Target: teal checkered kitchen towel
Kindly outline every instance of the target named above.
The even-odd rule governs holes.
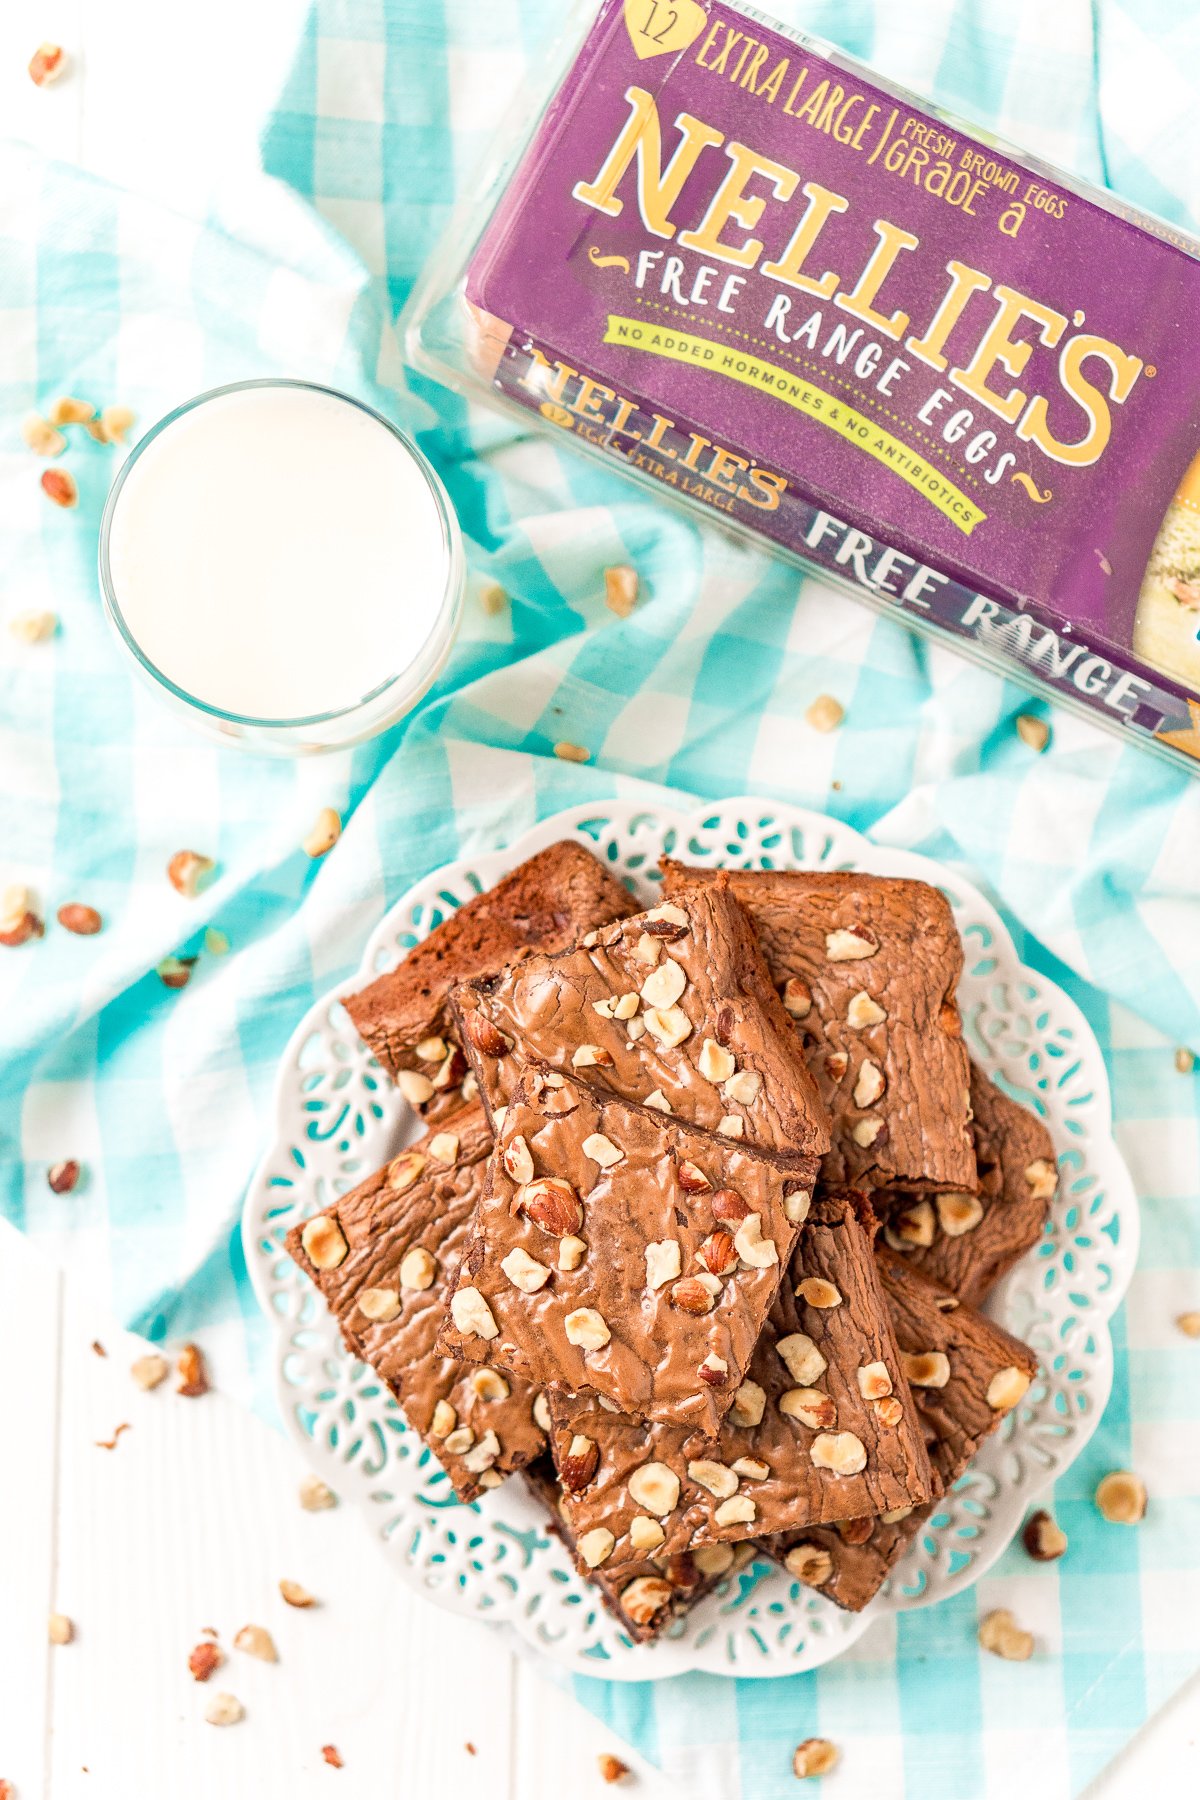
[[[844,1746],[837,1792],[877,1800],[1074,1795],[1197,1666],[1200,1610],[1200,1354],[1172,1322],[1200,1302],[1198,1081],[1174,1068],[1174,1045],[1200,1042],[1200,784],[1055,713],[1051,749],[1037,758],[1014,733],[1020,690],[659,507],[608,472],[442,395],[405,388],[392,321],[519,76],[560,9],[549,0],[319,0],[263,144],[270,181],[243,183],[234,214],[183,218],[11,148],[0,150],[0,495],[4,524],[2,613],[56,612],[58,635],[34,645],[0,632],[0,876],[33,888],[50,923],[44,940],[0,953],[0,1196],[5,1214],[72,1265],[128,1320],[158,1339],[202,1331],[221,1387],[251,1395],[262,1332],[239,1258],[237,1209],[262,1140],[275,1059],[311,998],[351,972],[384,906],[442,860],[499,844],[569,801],[669,788],[707,796],[759,791],[831,811],[886,840],[965,864],[1038,939],[1021,950],[1072,990],[1108,1049],[1122,1140],[1144,1201],[1144,1251],[1133,1293],[1117,1320],[1117,1390],[1102,1429],[1054,1499],[1072,1550],[1049,1568],[1011,1552],[974,1594],[875,1628],[845,1659],[813,1676],[761,1683],[692,1678],[631,1688],[580,1682],[581,1697],[702,1797],[759,1800],[792,1792],[791,1748],[816,1732]],[[144,425],[202,386],[275,369],[348,387],[423,433],[466,526],[476,570],[515,597],[499,618],[475,606],[445,679],[407,727],[347,757],[295,766],[261,763],[195,740],[130,681],[99,614],[94,571],[98,514],[116,454],[75,433],[67,458],[82,492],[76,513],[49,506],[16,426],[24,411],[64,392],[135,407]],[[1178,0],[911,0],[791,0],[779,10],[943,101],[1181,221],[1200,166],[1200,13]],[[1133,1465],[1150,1486],[1150,1514],[1137,1532],[1104,1525],[1089,1501],[1099,1473]],[[1036,1660],[1018,1667],[978,1655],[978,1611],[1007,1602],[1038,1634]],[[175,895],[163,869],[186,846],[218,858],[221,879],[194,902]],[[638,566],[644,598],[628,621],[604,609],[602,569],[615,561]],[[330,803],[347,819],[342,843],[317,866],[298,847],[316,811]],[[100,908],[106,930],[79,940],[53,925],[55,908],[76,899]],[[200,955],[189,986],[168,992],[152,971],[168,953]],[[822,737],[803,718],[822,692],[845,704],[846,726]],[[48,1191],[47,1166],[78,1157],[87,1177],[69,1198]],[[550,747],[567,737],[591,749],[587,770],[556,763]]]

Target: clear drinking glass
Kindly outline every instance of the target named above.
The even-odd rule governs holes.
[[[220,742],[263,754],[293,756],[343,749],[379,734],[410,712],[433,684],[448,658],[461,620],[465,590],[465,559],[458,521],[439,478],[419,449],[385,417],[352,397],[310,382],[270,379],[232,384],[197,396],[161,419],[137,444],[115,478],[102,519],[98,569],[105,608],[120,644],[141,678],[182,718]],[[157,588],[147,613],[145,592],[140,596],[141,628],[130,617],[138,539],[129,509],[131,496],[138,496],[134,510],[145,523],[147,494],[177,509],[183,501],[188,529],[181,540],[178,566],[172,566],[170,539],[155,546],[164,610],[179,609],[186,590],[185,542],[205,552],[225,521],[204,512],[206,471],[220,484],[219,455],[189,470],[179,456],[181,442],[168,435],[194,426],[200,409],[227,404],[231,452],[246,460],[246,421],[253,423],[254,407],[233,397],[263,394],[265,389],[312,400],[283,402],[296,416],[297,430],[287,432],[283,447],[302,464],[308,414],[326,435],[318,450],[327,460],[333,449],[328,430],[344,429],[365,445],[368,464],[375,453],[360,425],[364,416],[390,435],[374,471],[387,491],[390,476],[413,477],[405,491],[417,499],[423,538],[421,557],[401,557],[399,541],[375,546],[374,576],[395,558],[395,605],[412,609],[417,631],[402,656],[389,657],[386,641],[378,647],[383,666],[377,680],[364,673],[360,691],[340,693],[335,705],[289,713],[276,705],[228,707],[188,686],[186,629],[211,630],[203,593],[194,598],[196,618],[170,628],[186,638],[169,671],[160,664],[173,659],[149,650],[142,638],[157,635]],[[357,633],[356,652],[367,653],[366,636],[387,640],[388,632],[368,632],[356,616],[352,574],[345,583],[331,581],[327,612],[307,594],[309,620],[316,626],[308,649],[307,690],[321,682],[320,660],[345,647],[338,633]],[[364,531],[346,536],[346,517],[321,522],[319,495],[312,509],[301,507],[291,537],[302,531],[330,558],[343,549],[352,568],[359,559]],[[246,648],[236,620],[223,654],[237,658],[242,687],[255,682],[254,654],[265,686],[279,687],[277,659]],[[279,654],[305,656],[302,621]],[[246,483],[225,495],[230,508],[245,511]],[[227,423],[206,414],[202,426],[215,434],[215,450]],[[185,471],[195,488],[194,499],[179,492]],[[398,540],[398,520],[381,521]],[[270,546],[261,542],[253,547],[260,560]],[[355,410],[354,420],[338,413],[339,406]],[[277,610],[285,596],[276,592],[272,600]],[[343,666],[340,677],[343,690],[349,677]],[[165,439],[172,457],[162,458]]]

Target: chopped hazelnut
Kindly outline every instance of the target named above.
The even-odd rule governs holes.
[[[299,1583],[286,1578],[279,1581],[279,1589],[282,1597],[289,1606],[299,1609],[307,1609],[313,1607],[316,1603],[314,1596]]]
[[[47,1174],[47,1182],[51,1191],[60,1196],[72,1192],[78,1185],[81,1174],[81,1166],[76,1160],[67,1160],[52,1165]]]
[[[722,1091],[727,1102],[748,1106],[753,1104],[762,1090],[763,1078],[757,1071],[747,1070],[740,1070],[724,1084]]]
[[[674,1591],[668,1582],[657,1577],[642,1576],[636,1578],[620,1592],[620,1606],[634,1624],[640,1627],[648,1627],[667,1604],[674,1598]]]
[[[718,1499],[726,1499],[736,1493],[738,1488],[738,1477],[729,1467],[717,1461],[706,1459],[698,1459],[687,1463],[687,1473],[691,1480]]]
[[[612,1167],[623,1159],[624,1153],[602,1133],[590,1134],[584,1141],[582,1147],[584,1155],[604,1169]]]
[[[486,1300],[478,1290],[470,1286],[457,1289],[451,1300],[451,1312],[455,1326],[465,1336],[479,1336],[487,1340],[495,1338],[500,1330]]]
[[[837,1748],[831,1741],[820,1738],[811,1738],[798,1745],[793,1758],[793,1774],[800,1779],[819,1777],[830,1773],[837,1764],[840,1754]]]
[[[691,1553],[696,1568],[702,1576],[711,1578],[720,1576],[728,1572],[733,1566],[736,1555],[735,1547],[728,1544],[698,1545]]]
[[[399,1316],[401,1305],[399,1295],[395,1289],[378,1287],[365,1290],[359,1298],[359,1309],[365,1318],[373,1323],[390,1323]]]
[[[858,928],[837,929],[826,935],[826,954],[831,963],[871,959],[878,953],[879,945],[869,934]]]
[[[182,850],[173,855],[167,866],[168,879],[177,892],[188,899],[197,897],[211,880],[216,868],[215,860],[191,850]]]
[[[582,1264],[587,1252],[587,1244],[584,1238],[574,1235],[569,1235],[562,1238],[559,1244],[558,1267],[561,1272],[573,1272]]]
[[[645,1015],[645,1025],[663,1049],[672,1049],[683,1043],[691,1033],[692,1025],[686,1014],[678,1006],[662,1009],[651,1006]]]
[[[667,955],[646,978],[641,989],[641,1002],[646,1009],[657,1009],[665,1013],[674,1007],[687,988],[687,977],[680,963]]]
[[[777,1340],[775,1347],[793,1379],[801,1386],[810,1386],[825,1372],[827,1361],[807,1334],[794,1333]]]
[[[73,396],[60,396],[51,403],[47,413],[48,422],[55,428],[68,425],[87,424],[95,415],[96,408],[90,403]]]
[[[415,1108],[425,1105],[434,1098],[435,1091],[432,1080],[420,1071],[400,1070],[396,1076],[396,1085],[406,1101]]]
[[[1176,1319],[1177,1328],[1185,1335],[1191,1338],[1200,1338],[1200,1311],[1190,1311],[1178,1315]]]
[[[198,1345],[191,1343],[184,1345],[177,1356],[176,1367],[179,1379],[176,1390],[179,1395],[190,1398],[201,1397],[209,1391],[210,1385],[204,1358]]]
[[[948,1357],[942,1352],[926,1352],[917,1354],[902,1353],[901,1360],[905,1375],[910,1384],[915,1387],[944,1388],[950,1379],[951,1369]]]
[[[862,1030],[885,1021],[887,1016],[885,1011],[866,991],[859,991],[850,1001],[847,1012],[847,1022],[851,1029]]]
[[[636,570],[626,565],[619,565],[605,569],[605,603],[609,610],[622,619],[630,617],[638,602],[640,582]]]
[[[936,1196],[934,1202],[940,1227],[947,1237],[958,1237],[975,1229],[983,1219],[983,1206],[979,1199],[972,1195],[959,1193],[944,1193]]]
[[[649,1462],[634,1470],[627,1483],[630,1499],[639,1508],[660,1518],[667,1517],[679,1503],[680,1479],[669,1466],[660,1462]]]
[[[188,1669],[197,1683],[207,1682],[224,1661],[223,1654],[215,1643],[208,1639],[197,1644],[190,1653],[188,1660]]]
[[[48,459],[56,458],[65,450],[67,443],[66,436],[35,411],[24,416],[21,427],[21,435],[27,447],[37,456]]]
[[[215,1726],[223,1727],[233,1725],[243,1720],[245,1716],[244,1708],[237,1698],[227,1693],[218,1693],[209,1701],[204,1714],[205,1721]]]
[[[750,1213],[739,1226],[734,1239],[735,1247],[743,1263],[752,1268],[765,1269],[773,1266],[779,1262],[778,1249],[773,1240],[763,1237],[761,1216],[756,1213]]]
[[[645,1248],[646,1284],[650,1290],[655,1291],[678,1278],[681,1272],[681,1254],[678,1242],[671,1240],[648,1243]]]
[[[526,1294],[532,1294],[541,1290],[550,1279],[551,1270],[528,1254],[522,1247],[517,1246],[502,1259],[500,1266],[511,1283],[520,1291]]]
[[[979,1625],[978,1640],[984,1650],[1007,1660],[1021,1661],[1028,1660],[1033,1653],[1034,1641],[1032,1634],[1018,1627],[1012,1613],[1004,1609],[998,1609],[986,1615]]]
[[[766,1397],[764,1389],[752,1380],[746,1379],[735,1392],[729,1414],[730,1423],[742,1429],[752,1429],[761,1423],[765,1411]]]
[[[554,745],[554,754],[558,759],[575,764],[587,764],[591,759],[591,752],[582,746],[566,741],[562,741]]]
[[[336,1219],[327,1214],[318,1214],[304,1224],[301,1233],[302,1246],[311,1263],[320,1271],[330,1271],[340,1267],[349,1254],[349,1245]]]
[[[1016,731],[1022,742],[1037,754],[1045,752],[1050,740],[1050,727],[1045,720],[1035,715],[1023,714],[1016,718]]]
[[[783,987],[782,996],[784,1007],[791,1016],[798,1019],[806,1018],[812,1010],[812,993],[808,985],[798,977],[788,978]]]
[[[1147,1507],[1147,1494],[1144,1482],[1135,1474],[1128,1471],[1114,1471],[1105,1476],[1098,1485],[1095,1494],[1095,1504],[1107,1522],[1128,1525],[1138,1524],[1144,1517]]]
[[[714,1523],[721,1528],[742,1524],[753,1524],[757,1517],[757,1506],[753,1499],[744,1495],[734,1495],[717,1506],[713,1514]]]
[[[247,1625],[240,1629],[233,1640],[234,1648],[259,1660],[273,1663],[278,1661],[278,1655],[273,1639],[266,1629],[257,1625]]]
[[[57,1646],[65,1646],[73,1641],[74,1633],[73,1624],[69,1617],[60,1613],[53,1613],[49,1616],[48,1627],[48,1637],[51,1644]]]
[[[815,1388],[809,1387],[797,1387],[785,1391],[778,1399],[778,1409],[783,1416],[796,1419],[813,1431],[826,1430],[836,1423],[836,1408],[832,1397]]]
[[[808,724],[815,730],[824,734],[833,733],[845,720],[845,709],[832,695],[822,694],[808,708],[805,716]]]
[[[857,1380],[860,1393],[865,1400],[872,1401],[891,1395],[893,1388],[891,1377],[885,1363],[881,1361],[877,1361],[861,1366],[857,1371]]]
[[[332,808],[326,807],[319,812],[310,830],[302,842],[302,850],[313,860],[319,860],[329,853],[338,842],[342,833],[342,823],[340,815]]]
[[[406,1253],[400,1265],[399,1278],[401,1287],[407,1291],[426,1292],[435,1282],[437,1270],[437,1261],[429,1250],[422,1246],[415,1246]]]
[[[29,645],[47,642],[55,636],[58,630],[59,622],[58,615],[50,611],[27,611],[14,615],[9,621],[10,634],[19,641]]]
[[[166,1359],[158,1354],[148,1354],[134,1361],[130,1371],[135,1384],[143,1391],[155,1390],[166,1378],[170,1369]]]
[[[834,1569],[833,1560],[828,1551],[811,1542],[805,1542],[797,1545],[788,1552],[784,1560],[784,1565],[788,1572],[803,1584],[815,1588],[821,1587],[831,1578]]]
[[[594,1569],[602,1565],[610,1556],[615,1545],[615,1538],[611,1531],[603,1527],[597,1527],[584,1534],[578,1541],[579,1556],[587,1568]]]
[[[1035,1560],[1045,1562],[1057,1560],[1066,1552],[1068,1545],[1067,1537],[1050,1514],[1043,1509],[1032,1514],[1026,1523],[1023,1533],[1023,1544],[1028,1554]]]
[[[309,1475],[302,1482],[299,1489],[299,1500],[303,1510],[313,1512],[333,1509],[337,1504],[337,1498],[325,1482],[313,1475]]]
[[[829,1281],[817,1278],[806,1278],[800,1282],[795,1294],[807,1304],[817,1310],[828,1310],[842,1305],[842,1296],[836,1286]]]
[[[1009,1366],[997,1372],[990,1382],[987,1395],[988,1404],[993,1410],[1007,1412],[1018,1404],[1030,1387],[1030,1377],[1022,1370],[1014,1366]]]
[[[567,1315],[564,1322],[565,1334],[569,1343],[586,1351],[602,1349],[610,1340],[611,1333],[601,1314],[593,1308],[577,1308]]]
[[[726,1082],[734,1075],[736,1068],[735,1058],[728,1050],[711,1039],[705,1039],[697,1063],[699,1073],[707,1080],[716,1085]]]
[[[848,1432],[824,1433],[817,1436],[810,1447],[810,1458],[815,1467],[828,1469],[840,1476],[847,1476],[861,1472],[866,1466],[866,1450],[860,1439],[855,1434]]]

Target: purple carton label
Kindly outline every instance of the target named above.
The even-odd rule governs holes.
[[[688,497],[911,610],[928,614],[1152,730],[1151,715],[1186,724],[1179,697],[1200,691],[1200,522],[1194,558],[1170,527],[1200,519],[1180,486],[1200,447],[1200,262],[1167,228],[1126,216],[877,84],[864,72],[719,0],[607,0],[474,258],[467,297],[497,324],[498,382],[510,394]]]

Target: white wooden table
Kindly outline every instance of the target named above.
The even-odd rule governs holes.
[[[303,1800],[339,1781],[373,1797],[478,1794],[489,1800],[547,1800],[601,1793],[596,1754],[624,1747],[492,1634],[438,1612],[395,1582],[358,1520],[344,1510],[308,1515],[296,1501],[302,1470],[286,1441],[216,1393],[196,1402],[134,1389],[127,1369],[142,1347],[92,1312],[88,1298],[0,1225],[0,1771],[23,1800],[211,1800]],[[254,166],[256,121],[280,86],[304,0],[206,0],[202,9],[146,0],[5,0],[0,9],[0,129],[116,182],[191,208],[222,178]],[[1194,1689],[1161,1718],[1096,1791],[1095,1800],[1175,1788],[1200,1735],[1200,1697]],[[192,1682],[185,1661],[205,1625],[217,1629],[225,1648],[245,1622],[265,1624],[279,1644],[278,1667],[235,1654],[207,1687]],[[39,93],[24,75],[30,54],[43,39],[64,43],[73,65],[59,85]],[[236,1693],[247,1719],[227,1732],[202,1724],[203,1704],[217,1688]],[[310,1612],[287,1609],[277,1593],[281,1576],[302,1581],[322,1602]],[[45,1628],[51,1609],[73,1617],[77,1641],[51,1650]],[[346,1764],[340,1777],[321,1760],[321,1746],[335,1744]],[[637,1792],[665,1797],[667,1784],[642,1770]],[[133,1427],[111,1452],[97,1447],[124,1420]]]

